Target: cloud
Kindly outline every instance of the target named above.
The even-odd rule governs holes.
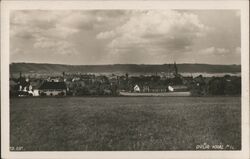
[[[236,15],[238,10],[222,11],[211,10],[203,11],[163,10],[25,10],[17,10],[11,12],[10,23],[10,48],[11,58],[22,60],[39,61],[44,57],[52,57],[50,61],[58,60],[62,63],[70,63],[70,61],[79,64],[124,63],[166,63],[175,61],[180,62],[189,62],[193,60],[210,63],[221,62],[221,60],[213,60],[219,57],[233,63],[236,61],[240,53],[240,38],[240,20]]]
[[[24,11],[20,10],[11,12],[11,17],[10,21],[11,25],[11,35],[10,33],[11,38],[19,38],[19,41],[25,40],[29,40],[35,49],[51,49],[51,52],[55,54],[76,54],[78,52],[72,39],[74,36],[82,32],[90,32],[90,30],[94,30],[97,28],[105,28],[109,27],[113,25],[118,25],[123,18],[121,18],[124,12],[118,11],[110,11],[108,12],[95,10],[87,11],[73,11],[69,10],[65,11],[38,10],[28,11]],[[113,20],[114,17],[120,20]]]
[[[140,54],[148,55],[153,54],[160,56],[166,56],[166,54],[178,53],[181,54],[182,52],[189,51],[194,40],[205,35],[207,29],[209,28],[200,22],[197,15],[190,13],[182,13],[177,11],[169,10],[150,10],[142,11],[136,10],[138,11],[131,11],[126,14],[129,18],[122,24],[114,29],[101,32],[95,37],[100,40],[106,39],[110,41],[107,46],[108,51],[112,54],[124,54],[127,52],[129,57],[131,52],[144,52]]]
[[[96,20],[93,16],[93,15],[83,12],[74,12],[72,13],[68,16],[65,17],[61,19],[59,24],[57,25],[60,26],[64,26],[66,28],[83,29],[88,30],[93,28],[93,25]]]
[[[24,54],[25,53],[23,49],[19,48],[16,48],[12,50],[13,54]]]
[[[202,49],[198,52],[200,52],[200,54],[207,55],[219,55],[224,56],[228,54],[229,52],[230,54],[230,50],[225,48],[218,48],[214,47],[210,47],[208,48]]]
[[[33,46],[35,47],[33,48],[44,49],[49,49],[51,53],[58,54],[62,54],[60,55],[67,54],[73,55],[77,54],[77,52],[73,43],[70,42],[65,40],[54,40],[50,38],[42,37],[38,38],[37,37],[36,41]]]
[[[10,22],[11,22],[10,34],[11,38],[19,38],[19,41],[24,40],[30,40],[31,44],[33,45],[34,49],[50,49],[49,51],[54,54],[77,54],[77,50],[74,47],[74,43],[69,39],[82,30],[80,28],[84,26],[84,24],[88,24],[91,18],[85,17],[80,12],[62,11],[39,11],[12,11],[11,16]]]
[[[236,47],[235,50],[236,55],[237,54],[241,54],[241,47]]]

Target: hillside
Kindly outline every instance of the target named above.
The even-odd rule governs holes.
[[[167,72],[167,70],[169,66],[168,64],[158,65],[147,65],[125,64],[103,65],[71,65],[53,64],[49,64],[27,63],[13,63],[11,64],[10,65],[10,69],[11,73],[24,72],[22,73],[35,72],[80,72],[85,73],[89,72],[98,73],[105,72],[136,73],[141,73],[162,72]],[[199,64],[177,64],[178,70],[180,72],[188,72],[192,73],[196,72],[217,73],[237,73],[241,72],[241,66],[239,65],[219,65]],[[173,64],[171,64],[171,67],[173,67]]]

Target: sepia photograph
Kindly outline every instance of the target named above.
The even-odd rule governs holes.
[[[249,52],[244,52],[241,46],[246,47],[242,40],[242,8],[209,9],[185,8],[122,8],[117,7],[103,8],[90,8],[48,9],[44,8],[38,9],[8,9],[8,46],[9,53],[5,54],[8,80],[4,85],[2,80],[2,93],[9,98],[5,100],[9,105],[1,105],[8,108],[8,153],[19,152],[69,152],[73,151],[82,152],[130,152],[182,152],[239,152],[243,151],[244,134],[248,133],[249,117],[242,114],[250,104],[243,101],[248,101],[249,91],[249,80],[247,71],[249,66],[244,58],[248,56]],[[7,89],[3,91],[3,84]]]

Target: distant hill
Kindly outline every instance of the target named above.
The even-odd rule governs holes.
[[[86,73],[90,72],[97,73],[107,72],[107,73],[111,72],[130,73],[142,73],[163,72],[167,72],[168,66],[169,68],[169,64],[157,65],[149,65],[125,64],[103,65],[70,65],[54,64],[22,63],[14,63],[10,64],[10,69],[11,73],[23,72],[24,73],[35,72],[39,73],[40,72],[46,73],[53,72],[79,72]],[[200,64],[177,64],[178,70],[180,72],[194,73],[196,72],[217,73],[237,73],[241,72],[241,65],[220,65]],[[173,64],[171,64],[171,67],[173,67]]]

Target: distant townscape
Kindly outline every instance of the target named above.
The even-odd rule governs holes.
[[[168,66],[164,73],[159,74],[155,73],[150,75],[130,75],[128,72],[122,75],[113,73],[102,75],[103,74],[78,73],[62,72],[61,75],[48,75],[32,76],[32,74],[24,75],[19,71],[19,77],[10,77],[10,97],[31,96],[197,96],[220,95],[241,95],[241,77],[239,76],[225,75],[221,77],[204,77],[201,75],[194,77],[192,75],[186,76],[179,74],[177,65],[175,63]]]

